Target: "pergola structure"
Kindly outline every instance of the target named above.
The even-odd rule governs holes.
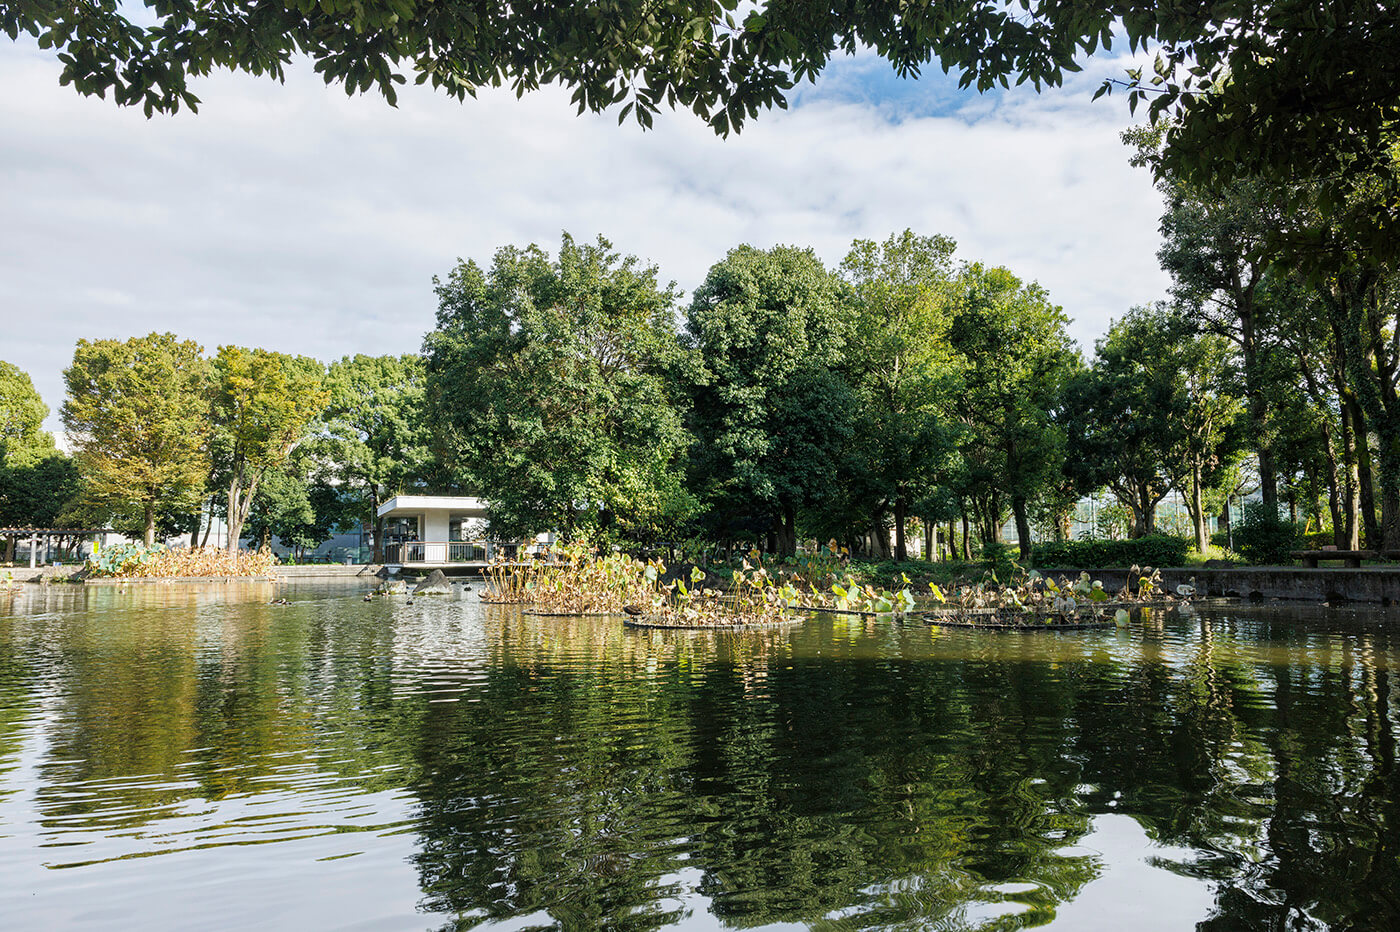
[[[29,568],[34,568],[39,565],[37,558],[40,540],[43,539],[45,556],[44,565],[48,564],[53,539],[69,537],[76,538],[87,538],[100,537],[114,532],[110,529],[56,528],[14,527],[0,527],[0,537],[28,538],[30,542],[29,557]]]

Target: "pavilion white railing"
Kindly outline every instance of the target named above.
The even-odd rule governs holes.
[[[488,545],[483,542],[459,541],[411,541],[386,545],[385,561],[392,564],[433,563],[447,564],[485,562],[488,558]]]

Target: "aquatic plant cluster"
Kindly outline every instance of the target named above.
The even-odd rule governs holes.
[[[278,560],[269,550],[231,552],[223,548],[171,548],[161,543],[146,547],[139,543],[122,543],[101,548],[89,556],[86,566],[87,575],[99,577],[134,578],[165,577],[185,578],[196,577],[268,577]]]
[[[537,559],[520,559],[499,554],[487,565],[485,575],[492,585],[480,596],[485,601],[531,605],[550,614],[613,614],[621,612],[625,606],[644,597],[647,590],[646,573],[650,565],[620,552],[599,553],[597,549],[582,543],[554,545]]]
[[[1011,580],[1003,584],[992,572],[982,582],[960,588],[947,596],[931,583],[930,588],[939,607],[927,613],[927,617],[971,624],[982,623],[1004,625],[1084,624],[1099,622],[1111,608],[1114,622],[1120,625],[1127,624],[1132,606],[1168,605],[1187,601],[1196,594],[1193,586],[1180,586],[1176,593],[1165,591],[1159,569],[1135,566],[1130,568],[1124,585],[1115,592],[1107,591],[1103,582],[1082,571],[1074,581],[1064,576],[1057,581],[1036,571],[1015,567]]]
[[[795,620],[788,613],[798,602],[802,594],[791,581],[780,580],[763,565],[744,557],[740,567],[732,573],[729,589],[723,590],[699,586],[705,578],[705,572],[696,566],[690,570],[690,587],[682,577],[663,584],[658,576],[654,579],[649,601],[640,617],[646,625],[658,627],[745,627],[775,625]],[[656,567],[648,567],[649,575]]]
[[[768,562],[755,549],[742,557],[724,587],[706,585],[707,573],[698,567],[671,577],[661,559],[642,560],[616,551],[601,554],[584,544],[556,545],[536,560],[495,559],[486,570],[492,586],[480,597],[488,602],[528,604],[539,614],[562,615],[628,614],[638,624],[661,627],[729,627],[771,625],[793,620],[793,611],[827,611],[839,614],[905,616],[920,615],[938,623],[1028,626],[1099,623],[1110,609],[1117,624],[1126,624],[1131,606],[1169,605],[1193,597],[1195,588],[1182,585],[1175,594],[1164,590],[1159,569],[1133,566],[1123,587],[1114,593],[1086,572],[1057,580],[1014,564],[1006,582],[990,571],[981,581],[945,591],[929,582],[927,595],[917,598],[908,575],[900,574],[892,589],[859,583],[851,575],[835,578],[841,564],[838,552],[825,547],[811,556]]]
[[[786,620],[788,610],[802,595],[792,581],[778,579],[754,552],[734,571],[725,590],[704,585],[706,572],[695,566],[686,574],[669,577],[667,565],[658,558],[644,560],[616,551],[602,553],[583,543],[555,545],[533,561],[499,556],[486,567],[485,574],[491,585],[480,596],[488,602],[530,605],[537,613],[565,615],[627,614],[641,623],[661,627],[724,627],[775,624]]]

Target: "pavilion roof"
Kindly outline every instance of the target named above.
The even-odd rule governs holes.
[[[64,536],[115,533],[111,528],[88,529],[82,528],[53,528],[31,527],[0,527],[0,535],[19,535],[23,536],[44,535]]]

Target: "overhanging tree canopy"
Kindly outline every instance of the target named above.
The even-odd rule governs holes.
[[[1333,176],[1341,193],[1348,164],[1374,161],[1382,131],[1400,118],[1400,23],[1391,0],[1233,0],[1216,3],[1162,3],[1157,0],[934,0],[922,4],[894,0],[760,0],[739,12],[739,0],[611,0],[603,3],[503,2],[429,2],[422,0],[144,1],[145,10],[110,0],[0,0],[0,27],[14,39],[25,33],[57,51],[64,84],[154,113],[198,105],[188,80],[224,68],[281,78],[295,55],[308,57],[325,80],[357,93],[377,88],[392,103],[410,76],[461,99],[482,87],[507,86],[521,94],[552,82],[572,88],[579,111],[615,108],[647,126],[661,106],[688,108],[724,135],[764,109],[785,106],[790,88],[822,71],[836,53],[872,49],[904,76],[917,76],[930,63],[959,74],[962,86],[985,90],[1012,82],[1057,86],[1088,55],[1115,42],[1159,51],[1153,73],[1131,72],[1124,82],[1133,103],[1148,101],[1154,115],[1175,118],[1167,154],[1174,168],[1199,180],[1248,172]]]

